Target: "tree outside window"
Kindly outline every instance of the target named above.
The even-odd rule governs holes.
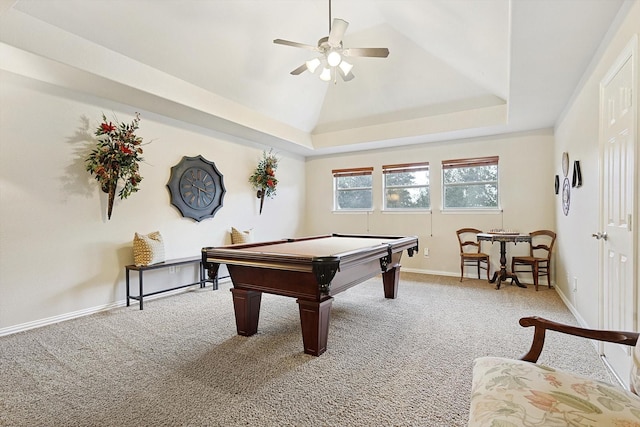
[[[444,209],[489,209],[498,208],[498,156],[493,157],[447,160],[442,162],[443,184],[443,203]]]
[[[341,169],[332,171],[334,178],[335,210],[341,211],[356,210],[369,210],[373,208],[372,199],[372,167],[363,168]]]
[[[429,174],[429,162],[423,163],[402,164],[394,165],[383,165],[384,189],[384,210],[423,209],[430,209]]]

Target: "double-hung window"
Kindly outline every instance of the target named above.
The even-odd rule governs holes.
[[[442,162],[443,204],[444,209],[497,209],[499,205],[498,182],[498,156],[489,157],[447,160]]]
[[[429,172],[429,162],[418,163],[385,165],[382,166],[384,190],[384,210],[403,210],[418,209],[425,210],[430,209]]]
[[[365,167],[363,168],[337,169],[332,171],[334,179],[334,207],[336,211],[372,210],[372,167]]]

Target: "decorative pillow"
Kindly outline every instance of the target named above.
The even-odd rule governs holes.
[[[135,232],[133,243],[133,248],[134,262],[136,266],[142,266],[165,262],[165,251],[162,237],[159,231],[157,231],[144,235]]]
[[[233,227],[232,226],[231,237],[232,244],[250,243],[253,242],[252,230],[241,231]]]
[[[523,361],[493,357],[482,357],[474,361],[469,425],[474,427],[543,425],[548,426],[640,426],[640,398],[632,393],[613,385],[583,377],[578,375]]]

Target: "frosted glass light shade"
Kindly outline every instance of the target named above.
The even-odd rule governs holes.
[[[341,54],[336,51],[331,51],[327,56],[327,61],[329,65],[333,67],[339,65],[342,60]]]
[[[343,60],[339,65],[340,69],[344,72],[345,75],[349,74],[353,67],[353,65]]]
[[[316,72],[315,71],[321,63],[320,59],[316,58],[315,58],[305,62],[307,69],[312,73]]]
[[[322,71],[319,77],[320,77],[321,80],[326,81],[330,81],[331,79],[331,72],[330,68],[326,68],[325,66]]]

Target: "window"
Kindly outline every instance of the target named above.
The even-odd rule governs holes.
[[[368,210],[372,209],[372,167],[364,168],[340,169],[332,171],[334,179],[335,210]]]
[[[429,162],[423,163],[419,163],[388,165],[383,165],[384,205],[384,210],[405,209],[430,209],[429,176]]]
[[[442,162],[443,186],[443,209],[471,209],[498,208],[498,156],[491,157],[447,160]]]

